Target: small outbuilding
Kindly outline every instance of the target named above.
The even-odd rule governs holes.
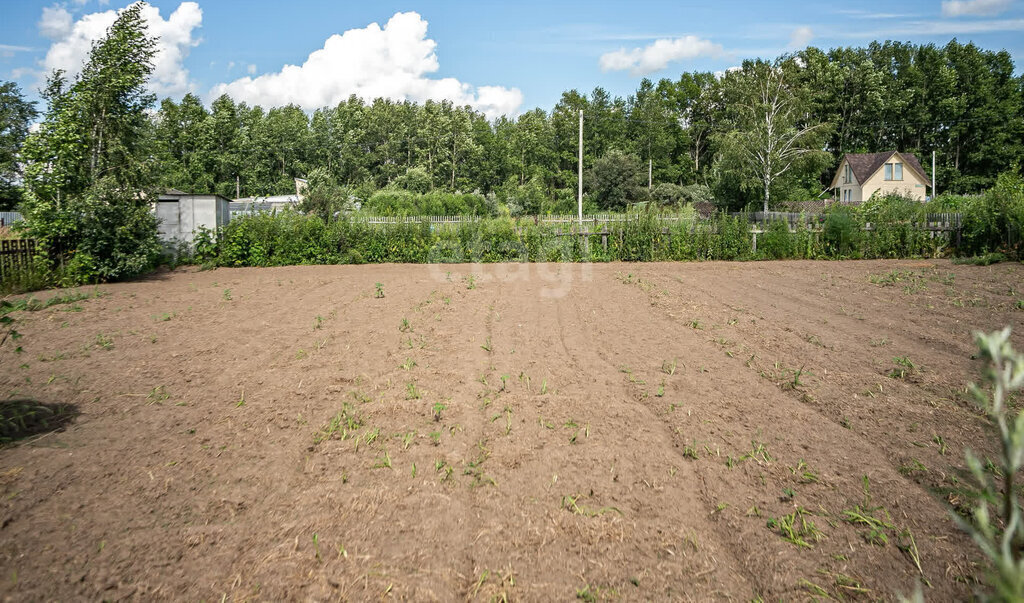
[[[161,240],[166,246],[175,247],[181,244],[192,245],[196,231],[201,227],[213,230],[226,225],[230,221],[229,198],[214,194],[189,194],[173,188],[161,193],[153,209],[158,220],[158,233]]]
[[[929,180],[927,175],[915,155],[896,151],[887,151],[878,153],[846,154],[840,163],[830,187],[835,191],[835,199],[840,202],[859,203],[868,200],[874,195],[899,194],[914,200],[925,201]]]

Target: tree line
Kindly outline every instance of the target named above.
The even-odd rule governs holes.
[[[567,90],[550,112],[539,109],[490,121],[470,107],[430,101],[421,104],[380,99],[367,102],[355,97],[308,115],[295,105],[265,109],[221,97],[207,107],[194,95],[160,101],[146,91],[156,47],[136,4],[123,11],[104,37],[94,43],[82,71],[72,78],[57,70],[42,91],[46,105],[37,128],[29,134],[29,124],[39,116],[13,83],[0,84],[0,196],[6,208],[16,204],[26,216],[26,234],[37,239],[49,262],[72,282],[116,279],[144,271],[158,259],[160,250],[148,203],[161,187],[233,197],[292,193],[296,176],[310,180],[305,209],[329,219],[355,200],[396,213],[425,211],[523,215],[570,212],[575,209],[579,115],[582,110],[586,209],[621,209],[629,202],[650,200],[667,205],[709,200],[724,209],[820,197],[842,153],[895,149],[924,156],[937,151],[939,190],[972,194],[990,187],[1001,172],[1015,171],[1024,156],[1024,78],[1015,75],[1010,54],[952,41],[943,47],[894,42],[826,51],[810,48],[770,60],[751,60],[724,73],[687,72],[676,80],[644,81],[628,98],[613,97],[599,87],[587,94]]]
[[[808,49],[770,61],[751,60],[726,73],[684,72],[677,80],[641,81],[633,95],[614,98],[600,86],[589,93],[567,90],[550,112],[539,109],[489,122],[480,112],[444,101],[419,104],[382,99],[366,102],[356,97],[308,115],[295,105],[266,110],[221,96],[207,109],[197,97],[187,94],[179,103],[165,98],[152,119],[153,146],[161,184],[191,191],[248,196],[294,192],[294,177],[311,177],[347,189],[361,199],[382,188],[493,193],[530,214],[544,201],[554,210],[574,207],[580,109],[584,116],[584,168],[588,171],[587,188],[606,209],[647,197],[649,167],[651,183],[674,185],[654,192],[660,200],[713,200],[734,209],[766,197],[785,202],[818,198],[843,153],[898,150],[917,154],[924,164],[936,152],[939,190],[974,194],[992,185],[998,174],[1022,162],[1024,151],[1024,77],[1016,76],[1010,54],[952,41],[945,45],[876,42],[862,48]],[[757,129],[764,116],[762,90],[771,76],[786,113],[776,132],[805,133],[797,147],[809,152],[793,158],[792,167],[769,184],[745,153],[758,146]]]
[[[567,90],[550,112],[539,109],[489,122],[481,112],[445,101],[420,103],[354,98],[309,114],[296,106],[265,108],[235,102],[225,94],[206,107],[197,96],[162,100],[144,124],[147,166],[156,184],[198,193],[256,196],[294,192],[294,177],[309,178],[340,195],[366,200],[377,190],[388,188],[422,192],[435,190],[492,193],[515,212],[570,211],[575,203],[579,110],[584,114],[584,162],[588,195],[594,206],[609,209],[649,198],[664,202],[704,200],[735,209],[766,198],[779,202],[818,199],[842,153],[895,150],[916,153],[925,165],[935,150],[939,190],[974,194],[992,185],[999,173],[1020,164],[1024,154],[1024,76],[1016,76],[1010,54],[952,41],[944,46],[878,41],[861,48],[807,49],[769,61],[751,60],[725,73],[685,72],[678,79],[642,80],[633,95],[614,98],[600,86],[588,93]],[[768,142],[757,138],[765,112],[762,97],[767,79],[773,78],[786,115],[775,131],[800,135],[797,154],[779,177],[765,182],[766,168],[747,156]],[[0,160],[4,164],[0,193],[8,207],[19,199],[15,174],[28,123],[36,114],[10,82],[0,87],[3,120],[16,124],[0,141]]]

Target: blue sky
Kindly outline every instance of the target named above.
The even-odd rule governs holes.
[[[447,2],[437,1],[365,2],[177,0],[153,0],[147,16],[153,32],[161,34],[161,53],[153,85],[157,94],[178,97],[190,90],[208,101],[221,92],[264,106],[295,102],[309,109],[336,102],[350,94],[416,99],[447,98],[471,104],[491,115],[520,112],[538,106],[549,110],[565,89],[588,91],[599,84],[615,95],[629,95],[643,77],[676,77],[685,70],[724,70],[750,57],[770,57],[809,44],[821,47],[858,46],[885,39],[943,44],[953,38],[1011,52],[1020,72],[1024,61],[1024,0],[937,0],[841,3],[719,1],[715,2],[648,1],[618,2]],[[74,71],[88,49],[89,40],[101,34],[125,0],[68,0],[60,3],[19,0],[0,0],[0,79],[16,80],[33,99],[45,73],[55,66]]]

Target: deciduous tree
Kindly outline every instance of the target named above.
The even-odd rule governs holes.
[[[147,110],[155,98],[146,91],[146,81],[153,68],[155,40],[148,36],[140,2],[124,9],[102,39],[94,43],[82,72],[69,84],[60,71],[53,73],[46,90],[48,109],[38,132],[30,136],[25,145],[27,194],[23,206],[29,235],[37,239],[50,261],[64,267],[64,275],[70,282],[102,281],[126,277],[143,272],[154,264],[159,254],[155,219],[150,210],[154,170],[147,147]]]

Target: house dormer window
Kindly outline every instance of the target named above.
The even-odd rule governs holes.
[[[884,180],[889,181],[903,181],[903,168],[902,163],[895,162],[893,163],[886,163],[884,169]]]

